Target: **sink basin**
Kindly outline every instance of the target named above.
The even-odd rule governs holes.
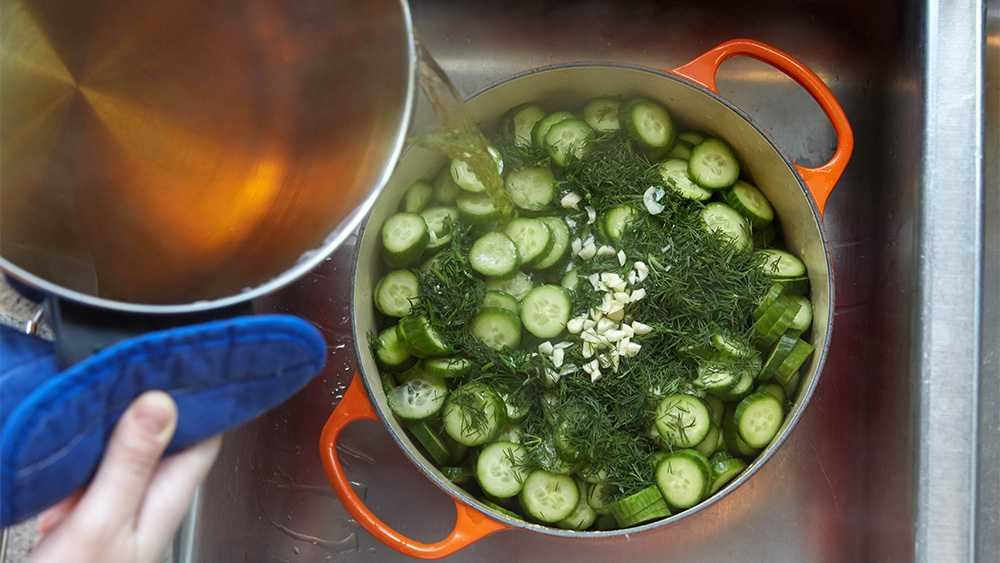
[[[579,1],[523,2],[457,2],[412,0],[411,8],[419,37],[465,95],[513,73],[567,60],[614,61],[671,69],[726,39],[752,37],[788,52],[816,71],[835,93],[853,125],[856,143],[853,159],[828,202],[825,215],[836,274],[835,330],[823,377],[798,427],[772,459],[746,484],[695,517],[644,534],[607,540],[577,541],[507,530],[475,543],[451,558],[457,561],[717,561],[735,557],[749,561],[962,561],[1000,550],[997,481],[1000,398],[997,354],[997,221],[997,1],[989,0],[989,19],[976,1],[785,1],[688,3]],[[318,268],[288,288],[255,302],[257,311],[297,314],[314,322],[327,335],[331,355],[326,370],[293,400],[228,434],[221,454],[174,543],[173,559],[184,562],[277,561],[394,561],[406,559],[361,530],[334,496],[317,457],[320,430],[353,376],[355,359],[347,306],[353,238]],[[453,502],[412,467],[380,424],[354,424],[341,439],[341,457],[358,491],[382,520],[417,541],[434,542],[450,532],[455,519]],[[719,91],[766,128],[796,163],[813,167],[828,161],[837,143],[831,127],[814,101],[786,76],[754,60],[726,61],[718,75]]]

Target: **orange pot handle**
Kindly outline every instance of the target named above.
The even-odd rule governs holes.
[[[715,78],[720,65],[729,58],[736,56],[748,56],[773,66],[797,82],[815,99],[832,123],[838,139],[838,146],[831,160],[824,165],[816,168],[796,167],[811,192],[822,217],[827,199],[841,176],[852,154],[854,142],[853,134],[845,113],[830,90],[820,78],[800,62],[789,55],[764,43],[747,39],[735,39],[722,44],[706,52],[687,64],[674,68],[670,72],[694,82],[718,94]]]
[[[457,513],[455,527],[448,537],[437,543],[425,544],[410,539],[397,532],[378,519],[364,504],[352,487],[343,470],[336,451],[337,440],[342,430],[357,420],[379,420],[364,390],[360,374],[356,372],[348,389],[323,428],[320,441],[320,453],[325,472],[337,496],[354,519],[366,530],[386,545],[406,555],[421,559],[438,559],[450,555],[488,535],[512,527],[491,519],[453,497]]]

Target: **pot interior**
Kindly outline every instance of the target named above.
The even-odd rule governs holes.
[[[696,129],[728,140],[741,164],[741,175],[757,186],[770,199],[789,251],[799,256],[807,264],[814,315],[810,341],[816,350],[802,376],[793,406],[777,436],[744,473],[711,498],[688,511],[640,527],[610,532],[573,532],[537,526],[496,514],[492,515],[510,524],[568,536],[614,535],[655,527],[688,515],[708,505],[749,478],[782,443],[799,418],[814,389],[828,348],[832,315],[832,272],[825,237],[818,212],[795,168],[772,139],[745,114],[715,94],[668,73],[626,65],[580,63],[533,70],[492,85],[473,95],[466,104],[471,114],[481,123],[488,138],[506,110],[525,102],[535,102],[548,111],[581,109],[586,102],[598,96],[646,97],[665,104],[680,129]],[[406,189],[416,180],[430,180],[445,162],[444,156],[415,146],[405,154],[373,208],[357,247],[352,300],[353,324],[360,366],[367,390],[381,418],[409,457],[438,485],[483,511],[489,510],[461,488],[450,483],[418,450],[390,411],[380,384],[377,366],[368,346],[367,334],[376,333],[377,314],[372,297],[373,286],[386,271],[380,259],[380,229],[385,220],[396,211]]]

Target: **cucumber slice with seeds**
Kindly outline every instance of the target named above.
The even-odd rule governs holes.
[[[442,379],[423,373],[397,386],[388,394],[387,399],[388,404],[393,413],[405,420],[425,420],[440,411],[448,395],[448,388]]]
[[[521,446],[512,442],[500,441],[491,443],[482,449],[477,460],[475,471],[478,483],[484,492],[497,498],[510,498],[516,496],[521,491],[524,482],[528,475],[528,471],[524,469],[522,463],[527,457],[527,451]]]
[[[585,122],[575,119],[567,119],[551,126],[545,137],[545,147],[555,165],[565,167],[569,161],[582,159],[589,151],[590,142],[593,136],[593,130]]]
[[[385,315],[393,317],[404,317],[409,314],[412,304],[419,298],[418,278],[411,270],[393,270],[378,281],[374,290],[374,301],[377,309]]]
[[[486,289],[501,291],[511,295],[520,302],[535,286],[530,276],[522,271],[518,271],[510,277],[498,279],[488,279],[486,285]]]
[[[510,236],[502,232],[491,232],[481,237],[474,242],[469,255],[470,265],[477,272],[489,278],[502,278],[510,276],[517,271],[521,263],[521,258],[517,246]]]
[[[726,238],[739,250],[748,250],[752,247],[752,243],[749,224],[746,219],[731,207],[724,203],[718,202],[713,202],[706,205],[701,212],[701,217],[708,230],[720,232]]]
[[[676,131],[669,113],[665,107],[658,103],[647,99],[634,99],[622,105],[619,111],[619,119],[623,128],[643,146],[656,149],[669,147],[674,141],[676,137]]]
[[[566,111],[560,111],[549,114],[538,121],[532,129],[532,141],[536,148],[546,149],[546,136],[553,125],[569,119],[574,119],[574,115]]]
[[[582,114],[584,121],[594,130],[600,133],[615,131],[620,129],[618,114],[620,103],[620,99],[609,97],[604,97],[591,100],[584,108]]]
[[[513,135],[515,145],[526,147],[532,145],[532,131],[536,123],[546,116],[546,112],[536,104],[528,102],[520,105],[508,111],[504,118],[504,125]]]
[[[395,371],[401,371],[407,369],[417,362],[417,358],[412,355],[404,343],[399,339],[396,324],[385,329],[379,333],[375,346],[375,355],[378,362],[384,369]]]
[[[704,201],[712,198],[712,192],[696,184],[691,178],[688,172],[688,162],[675,158],[671,158],[656,165],[662,179],[666,185],[685,199],[700,201]]]
[[[552,338],[560,334],[566,328],[572,308],[571,301],[567,292],[563,287],[549,284],[537,287],[531,290],[522,301],[521,308],[521,319],[525,329],[535,336],[541,338]]]
[[[510,221],[503,231],[514,241],[522,263],[529,266],[546,256],[553,246],[553,239],[551,231],[545,223],[537,219],[529,218],[520,218]]]
[[[657,406],[655,414],[655,423],[658,431],[663,440],[672,447],[681,448],[690,448],[704,440],[711,426],[711,417],[707,405],[699,398],[691,395],[681,394],[672,394],[661,400]]]
[[[467,191],[475,193],[480,193],[485,191],[486,187],[467,162],[457,158],[451,160],[450,169],[453,181],[461,188]],[[492,146],[487,147],[489,153],[493,158],[498,173],[502,175],[503,169],[503,162],[500,153]]]
[[[536,167],[517,170],[508,175],[505,182],[506,191],[514,205],[520,209],[531,212],[538,212],[546,210],[552,205],[557,193],[557,186],[555,178],[550,168],[546,167]]]
[[[712,484],[709,494],[714,494],[739,474],[747,468],[747,464],[741,459],[728,456],[724,454],[717,454],[710,459],[710,463],[712,468]]]
[[[710,490],[712,484],[711,473],[711,465],[706,457],[694,450],[684,449],[672,453],[658,463],[655,473],[655,477],[658,488],[669,505],[683,510],[694,506],[702,500]]]
[[[607,236],[612,242],[616,242],[620,241],[627,227],[639,219],[639,212],[633,205],[621,205],[611,209],[606,213],[603,221],[604,231]]]
[[[769,393],[759,391],[750,394],[741,400],[734,413],[734,422],[739,435],[747,445],[753,448],[763,448],[776,436],[784,420],[784,411],[781,401]]]
[[[473,335],[488,346],[496,350],[508,349],[513,351],[520,344],[521,336],[521,324],[518,316],[514,313],[505,309],[483,309],[472,321],[470,329]]]
[[[411,213],[398,213],[388,218],[382,228],[383,256],[389,267],[398,268],[406,265],[420,257],[426,247],[430,237],[428,228],[424,220],[419,214]]]
[[[739,179],[740,166],[728,143],[720,139],[710,137],[693,147],[691,156],[688,162],[688,170],[691,177],[698,185],[709,190],[719,190],[733,185]]]
[[[484,299],[482,305],[483,309],[496,308],[505,309],[517,315],[520,315],[520,304],[518,300],[510,294],[496,290],[487,290],[484,295]]]
[[[449,394],[442,408],[442,420],[446,433],[459,443],[470,447],[485,444],[491,441],[506,423],[505,407],[502,400],[491,387],[480,383],[467,383],[457,388]]]
[[[528,516],[541,522],[556,523],[570,516],[581,498],[578,486],[573,478],[563,475],[555,475],[542,470],[535,470],[529,474],[525,480],[519,497],[522,506]]]

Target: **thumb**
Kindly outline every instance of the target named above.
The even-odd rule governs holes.
[[[93,480],[80,502],[79,511],[84,515],[106,521],[110,518],[128,520],[135,518],[155,469],[176,428],[177,420],[177,408],[172,398],[163,391],[151,391],[143,394],[134,401],[119,420],[108,443],[104,457]]]

